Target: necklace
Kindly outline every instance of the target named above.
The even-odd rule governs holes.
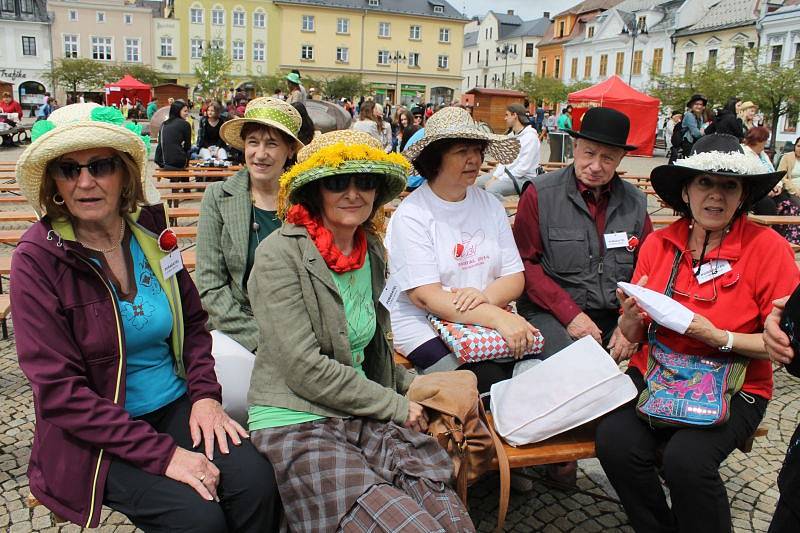
[[[109,253],[117,249],[121,244],[124,237],[125,229],[125,222],[124,217],[121,221],[120,230],[118,241],[110,247],[103,249],[90,246],[83,241],[78,238],[78,242],[85,248],[97,252],[104,254]]]

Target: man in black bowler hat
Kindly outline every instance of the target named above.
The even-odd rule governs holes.
[[[617,327],[619,305],[615,292],[617,281],[630,281],[639,245],[652,230],[645,193],[619,178],[616,170],[626,153],[637,147],[627,144],[630,123],[627,115],[609,108],[597,107],[588,110],[583,117],[580,131],[565,129],[574,139],[574,162],[565,168],[536,177],[521,196],[513,231],[525,268],[525,290],[518,304],[519,313],[541,331],[545,339],[543,358],[550,356],[580,338],[591,334],[618,361],[631,356],[635,347],[626,341]]]

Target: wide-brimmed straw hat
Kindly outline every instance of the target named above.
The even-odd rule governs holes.
[[[16,167],[16,178],[21,192],[32,207],[39,213],[44,213],[44,206],[39,203],[40,191],[48,164],[52,161],[68,153],[94,148],[105,147],[129,154],[137,166],[145,190],[147,183],[146,173],[148,154],[150,147],[150,136],[141,135],[141,126],[134,123],[126,122],[121,112],[114,107],[104,107],[94,103],[79,103],[61,107],[52,112],[46,120],[36,121],[31,131],[31,143],[18,159]]]
[[[757,108],[757,106],[754,102],[750,101],[746,101],[741,104],[740,110],[743,111],[750,108]]]
[[[305,145],[296,137],[302,123],[302,118],[296,109],[290,104],[280,99],[271,97],[261,97],[251,100],[246,106],[244,116],[227,121],[220,127],[220,137],[229,145],[239,150],[243,150],[244,142],[241,136],[241,131],[245,124],[254,123],[265,125],[282,131],[292,139],[297,151]]]
[[[519,153],[519,141],[515,138],[489,133],[479,128],[468,111],[457,107],[445,107],[431,116],[426,123],[424,136],[420,141],[407,148],[403,153],[411,161],[417,158],[430,144],[443,139],[459,139],[484,141],[487,143],[486,154],[504,165],[513,162]]]
[[[298,153],[297,162],[293,167],[281,176],[278,203],[279,215],[283,215],[291,204],[298,204],[298,191],[311,182],[333,175],[348,174],[375,174],[384,176],[383,184],[379,189],[379,194],[375,199],[375,205],[380,206],[397,197],[405,188],[410,165],[406,158],[396,153],[386,153],[381,143],[369,134],[353,130],[337,130],[318,135]]]
[[[674,165],[661,165],[654,168],[650,175],[652,185],[657,195],[672,208],[683,213],[689,213],[689,207],[683,199],[682,192],[686,184],[694,177],[703,174],[740,178],[746,185],[747,195],[742,205],[749,206],[766,196],[784,175],[785,171],[765,172],[761,163],[754,157],[745,153],[736,137],[726,134],[711,134],[702,137],[692,146],[691,156],[676,160]]]
[[[586,139],[598,143],[623,149],[627,151],[635,150],[638,146],[627,144],[630,127],[630,119],[623,113],[614,109],[602,107],[594,107],[585,112],[582,118],[580,131],[565,128],[564,131],[573,137]]]

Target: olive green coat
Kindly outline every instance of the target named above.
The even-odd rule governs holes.
[[[376,307],[376,334],[365,350],[364,370],[369,379],[365,379],[354,369],[343,303],[330,271],[304,227],[286,223],[262,242],[256,251],[255,263],[248,282],[248,289],[260,335],[248,399],[250,404],[282,407],[330,417],[361,416],[404,423],[408,415],[408,402],[404,395],[415,375],[394,364],[392,349],[386,337],[390,327],[389,314],[378,300],[385,283],[385,250],[377,237],[369,235],[368,244],[372,273],[372,300],[363,303]]]

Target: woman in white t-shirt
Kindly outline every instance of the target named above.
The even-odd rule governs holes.
[[[390,311],[395,349],[410,359],[422,373],[459,368],[471,369],[478,376],[478,387],[481,392],[488,390],[492,383],[511,377],[514,360],[481,362],[462,365],[436,334],[426,317],[428,313],[453,322],[478,324],[498,330],[509,344],[517,359],[529,350],[538,331],[521,317],[506,310],[507,306],[522,293],[524,286],[524,271],[504,208],[492,195],[474,185],[486,151],[501,162],[513,161],[519,149],[517,139],[487,134],[478,129],[468,112],[450,106],[434,114],[427,123],[424,137],[404,152],[427,181],[404,200],[391,218],[385,241],[388,252],[391,280],[402,293]]]

